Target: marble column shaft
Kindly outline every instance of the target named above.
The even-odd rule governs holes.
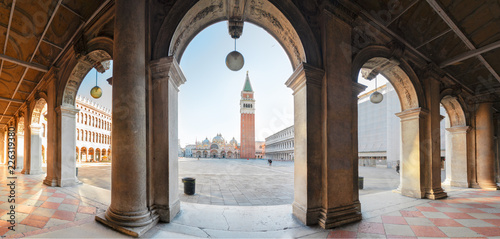
[[[322,149],[322,131],[323,131],[321,115],[322,109],[322,93],[321,87],[325,72],[306,63],[302,63],[295,71],[285,84],[294,91],[294,130],[295,134],[294,141],[294,191],[293,214],[306,225],[313,225],[318,223],[319,215],[322,206],[321,199],[321,173],[321,162],[323,158]]]
[[[450,185],[456,187],[469,187],[468,179],[467,166],[467,152],[468,148],[467,141],[467,135],[470,127],[466,126],[456,126],[445,129],[447,130],[446,135],[447,135],[446,150],[446,170],[447,180],[449,180]]]
[[[477,105],[476,115],[476,149],[477,171],[477,180],[479,187],[489,189],[498,189],[494,179],[494,148],[493,141],[494,131],[492,115],[492,103],[481,103]]]
[[[115,18],[114,33],[113,98],[112,107],[113,115],[112,120],[113,140],[112,145],[114,152],[111,174],[112,174],[111,203],[105,214],[105,218],[95,218],[117,230],[123,231],[127,228],[154,226],[157,219],[150,212],[147,206],[147,168],[146,153],[147,149],[146,140],[146,69],[145,18],[145,1],[115,0]],[[130,235],[140,236],[140,232],[128,231]]]
[[[441,158],[440,153],[441,149],[440,144],[440,123],[441,119],[440,110],[440,104],[441,100],[440,93],[440,82],[434,74],[431,74],[424,80],[425,92],[429,110],[429,114],[427,116],[427,124],[424,144],[420,144],[421,150],[426,150],[423,153],[425,157],[425,171],[424,175],[425,179],[426,197],[430,199],[438,199],[447,197],[447,195],[441,187]]]

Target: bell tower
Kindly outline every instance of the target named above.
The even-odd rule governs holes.
[[[243,158],[255,158],[255,103],[254,94],[247,71],[247,73],[243,89],[241,92],[240,108],[241,122],[241,129],[240,136],[241,134],[240,157]]]

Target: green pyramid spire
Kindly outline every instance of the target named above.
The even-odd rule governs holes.
[[[253,92],[253,91],[250,81],[248,74],[248,70],[247,73],[246,78],[243,90],[245,92]]]

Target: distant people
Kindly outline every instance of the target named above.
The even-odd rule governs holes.
[[[268,159],[268,162],[269,166],[272,166],[272,159]]]
[[[400,165],[398,161],[396,167],[396,171],[399,175],[400,171]]]
[[[199,156],[197,160],[200,160],[200,158]]]

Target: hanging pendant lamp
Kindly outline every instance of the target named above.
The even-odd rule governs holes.
[[[375,92],[373,92],[370,96],[370,101],[375,104],[377,104],[381,102],[382,102],[383,98],[383,94],[381,94],[381,93],[377,91],[377,77],[375,77]]]
[[[229,53],[226,58],[226,65],[230,70],[235,71],[239,71],[244,65],[244,58],[241,53],[236,50],[236,38],[235,41],[235,50]]]
[[[98,86],[97,82],[98,78],[97,73],[98,75],[97,69],[96,71],[96,86],[91,89],[90,94],[93,98],[98,99],[102,96],[102,89]]]

